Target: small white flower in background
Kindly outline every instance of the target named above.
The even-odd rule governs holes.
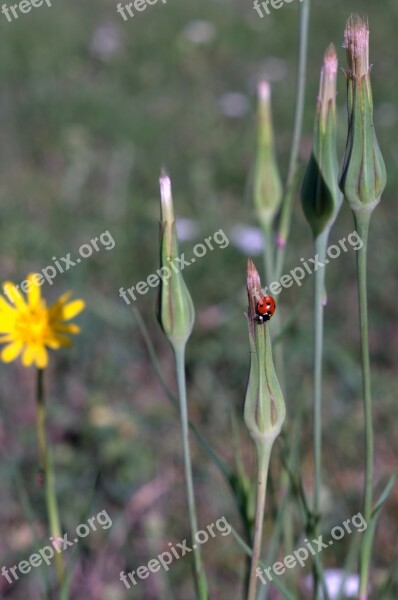
[[[176,220],[176,224],[177,234],[179,241],[190,241],[198,237],[199,231],[199,226],[194,220],[186,218],[179,218],[179,216]]]
[[[334,600],[337,599],[344,576],[344,571],[337,569],[326,569],[324,573],[325,580],[330,600]],[[359,591],[359,576],[355,574],[348,574],[345,581],[343,590],[345,598],[357,598]],[[306,579],[306,586],[308,590],[312,590],[312,576],[308,576]]]
[[[219,103],[220,108],[224,116],[231,118],[239,118],[243,116],[249,111],[250,105],[249,98],[245,95],[241,93],[237,92],[227,92],[220,98]]]
[[[121,36],[119,27],[110,24],[108,25],[103,25],[97,28],[94,32],[90,42],[90,52],[98,58],[106,60],[112,57],[121,47]]]
[[[216,28],[214,24],[208,21],[202,20],[193,20],[188,23],[183,30],[182,34],[185,39],[193,44],[199,45],[206,44],[212,41],[216,36],[217,32]]]
[[[264,247],[264,241],[263,234],[260,228],[241,225],[235,225],[232,229],[229,237],[233,245],[243,252],[244,255],[258,255],[262,254]]]

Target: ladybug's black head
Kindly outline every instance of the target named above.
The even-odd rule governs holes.
[[[255,320],[259,323],[264,323],[270,320],[271,316],[267,313],[264,314],[255,316]]]

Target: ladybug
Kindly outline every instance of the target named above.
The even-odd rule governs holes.
[[[259,323],[263,323],[269,320],[273,315],[275,311],[276,305],[274,299],[270,296],[265,296],[258,301],[256,306],[256,310],[257,316],[256,314],[255,320]]]

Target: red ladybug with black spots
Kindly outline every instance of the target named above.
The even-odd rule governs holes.
[[[256,306],[256,315],[255,320],[259,323],[263,323],[269,321],[273,315],[275,311],[276,305],[275,300],[270,296],[265,296],[259,299]]]

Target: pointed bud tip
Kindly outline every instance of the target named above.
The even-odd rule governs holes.
[[[324,56],[324,67],[326,72],[330,75],[337,74],[338,64],[338,60],[336,51],[335,47],[332,42],[328,47]]]
[[[258,85],[258,95],[260,100],[263,101],[268,101],[270,98],[271,92],[271,88],[269,82],[265,80],[261,80]]]
[[[261,288],[261,282],[259,274],[252,260],[249,257],[247,267],[247,282],[248,304],[248,313],[250,321],[252,322],[255,316],[256,312],[256,302],[260,299],[262,295]]]
[[[248,288],[252,289],[256,287],[261,287],[259,274],[251,258],[248,259],[247,268],[247,274]]]
[[[170,178],[164,169],[162,169],[160,179],[159,179],[161,199],[161,215],[162,221],[168,220],[172,221],[174,217],[173,214],[173,208],[172,197],[171,182]]]
[[[160,179],[159,178],[160,187],[162,195],[169,196],[171,195],[171,182],[170,178],[166,173],[165,171],[162,171]]]
[[[335,112],[336,98],[336,87],[337,81],[338,61],[336,51],[334,45],[331,43],[328,47],[325,53],[320,76],[320,80],[318,100],[318,109],[320,117],[322,131],[326,131],[328,120],[328,116],[330,108]]]

